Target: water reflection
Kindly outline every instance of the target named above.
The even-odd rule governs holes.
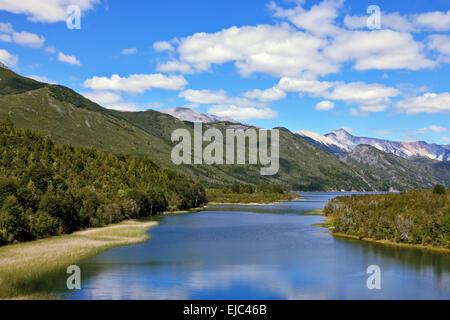
[[[68,299],[450,299],[450,262],[449,257],[420,250],[385,246],[377,244],[331,237],[326,229],[310,226],[321,221],[322,217],[302,214],[306,211],[322,208],[325,202],[337,194],[323,193],[303,193],[301,201],[289,202],[271,206],[215,206],[203,212],[162,217],[160,226],[150,230],[153,239],[140,245],[112,249],[82,264],[82,290],[70,292],[64,289],[65,276],[61,275],[59,284],[54,291]],[[382,290],[367,290],[366,285],[366,267],[374,264],[380,266],[382,271]]]

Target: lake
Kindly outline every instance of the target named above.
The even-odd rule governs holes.
[[[301,200],[266,206],[213,206],[202,212],[159,217],[160,225],[150,230],[151,240],[138,245],[114,248],[80,264],[82,275],[82,289],[71,291],[64,289],[66,275],[58,280],[54,292],[67,299],[388,299],[450,299],[450,257],[417,249],[403,248],[332,237],[327,229],[311,226],[322,221],[324,217],[303,214],[307,211],[323,208],[327,200],[343,193],[301,193]],[[368,290],[366,283],[369,276],[366,271],[372,264],[381,268],[381,290]]]

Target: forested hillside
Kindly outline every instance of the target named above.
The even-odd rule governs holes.
[[[102,226],[127,219],[149,216],[167,210],[186,209],[204,204],[206,199],[203,187],[172,171],[162,170],[149,159],[142,159],[126,155],[116,155],[85,148],[77,148],[69,145],[57,146],[47,137],[43,137],[33,131],[16,129],[10,120],[0,122],[0,244],[34,239],[54,235],[68,233],[84,228]]]
[[[332,200],[328,203],[324,210],[325,215],[331,217],[333,232],[365,238],[390,241],[400,243],[423,245],[430,245],[450,249],[450,191],[445,192],[445,188],[440,186],[439,190],[444,190],[439,192],[428,190],[420,190],[395,194],[362,195],[347,197],[339,197]]]

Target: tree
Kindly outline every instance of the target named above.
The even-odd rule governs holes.
[[[433,194],[438,194],[442,195],[446,193],[446,191],[445,187],[439,184],[435,185],[435,186],[433,190]]]

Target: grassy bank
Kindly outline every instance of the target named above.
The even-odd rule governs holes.
[[[293,200],[299,197],[299,195],[288,192],[279,193],[271,192],[238,193],[227,193],[220,189],[206,189],[206,196],[210,204],[245,204],[249,205],[264,204],[272,204],[277,203],[281,201],[288,201]]]
[[[106,227],[86,230],[67,235],[60,236],[29,242],[0,247],[0,299],[42,299],[53,298],[50,294],[41,288],[45,277],[54,273],[63,271],[69,266],[96,255],[106,250],[114,247],[135,244],[146,241],[150,238],[146,232],[149,228],[156,226],[156,221],[128,221]]]

